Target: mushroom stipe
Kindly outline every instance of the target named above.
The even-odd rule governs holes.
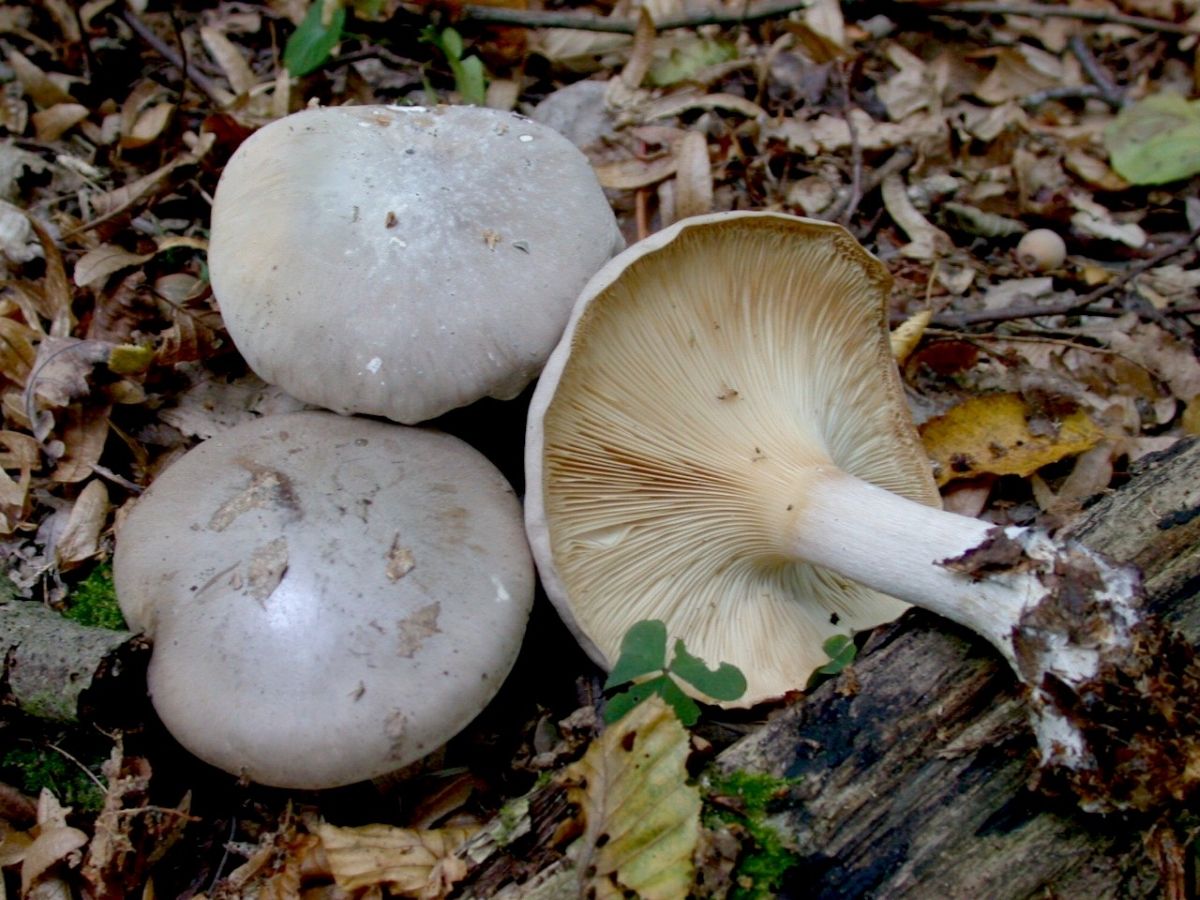
[[[886,268],[839,226],[772,213],[721,213],[683,221],[629,248],[607,263],[587,284],[532,396],[526,443],[526,525],[542,582],[565,621],[598,664],[612,666],[623,633],[634,620],[658,618],[702,658],[727,661],[741,668],[750,686],[740,706],[798,691],[824,658],[820,645],[833,632],[870,627],[898,616],[906,600],[971,628],[994,645],[1024,684],[1044,770],[1066,778],[1087,810],[1148,809],[1186,799],[1200,778],[1200,721],[1192,704],[1200,679],[1192,648],[1143,614],[1137,572],[1035,528],[1001,527],[942,511],[889,351],[885,306],[891,280]]]

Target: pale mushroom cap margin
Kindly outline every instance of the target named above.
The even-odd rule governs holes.
[[[320,412],[302,412],[253,420],[195,447],[160,474],[129,514],[119,533],[114,563],[117,595],[131,627],[149,633],[154,645],[148,679],[153,705],[170,732],[192,753],[210,763],[263,784],[295,788],[329,788],[390,772],[433,751],[467,725],[496,694],[517,656],[533,600],[534,576],[517,500],[503,476],[476,450],[449,434]]]
[[[535,377],[560,335],[577,294],[590,276],[623,245],[613,213],[585,156],[559,133],[516,114],[483,108],[362,106],[306,109],[264,126],[241,145],[225,167],[214,198],[209,260],[214,292],[234,343],[256,374],[302,400],[336,411],[379,415],[412,425],[486,396],[511,399]]]
[[[814,467],[834,466],[901,495],[934,506],[940,502],[927,459],[912,428],[888,342],[885,303],[891,280],[885,268],[839,226],[772,213],[719,213],[683,221],[628,248],[597,273],[578,300],[564,337],[550,357],[532,400],[526,442],[526,526],[544,587],[563,618],[595,661],[611,668],[626,630],[640,619],[663,618],[670,634],[712,665],[723,660],[739,666],[747,677],[748,691],[738,705],[748,705],[803,688],[813,669],[827,661],[820,645],[829,637],[894,619],[906,605],[824,570],[785,558],[784,540],[797,487]]]

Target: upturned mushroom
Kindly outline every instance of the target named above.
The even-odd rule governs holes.
[[[127,621],[154,641],[147,681],[153,704],[164,725],[185,748],[208,763],[262,784],[295,788],[327,788],[374,777],[407,765],[441,746],[477,716],[497,691],[518,654],[532,600],[534,577],[517,500],[506,481],[487,459],[457,438],[438,432],[313,411],[268,417],[238,426],[192,449],[163,472],[136,503],[120,530],[113,566],[118,598]]]
[[[508,400],[535,377],[563,329],[573,301],[586,281],[623,244],[612,211],[585,156],[557,132],[521,116],[484,108],[366,106],[306,109],[261,128],[238,148],[222,174],[213,202],[209,262],[214,292],[233,341],[255,373],[300,399],[331,410],[382,416],[414,424],[487,396]]]
[[[638,619],[659,618],[698,655],[739,665],[749,682],[743,706],[803,688],[828,634],[869,627],[897,616],[906,600],[964,625],[990,640],[1024,683],[1044,765],[1068,772],[1091,806],[1141,806],[1185,794],[1200,773],[1200,753],[1185,684],[1199,685],[1188,647],[1154,629],[1142,616],[1136,573],[1034,528],[1002,527],[942,511],[890,354],[885,305],[891,279],[885,267],[839,226],[772,213],[725,213],[685,220],[625,250],[589,281],[534,393],[527,430],[526,526],[543,584],[559,612],[598,664],[612,666],[625,630]]]

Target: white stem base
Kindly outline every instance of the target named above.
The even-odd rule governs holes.
[[[1030,691],[1032,717],[1044,763],[1072,768],[1087,767],[1095,763],[1078,728],[1059,709],[1046,685],[1053,680],[1073,690],[1095,679],[1113,650],[1128,650],[1133,626],[1140,620],[1137,576],[1133,570],[1114,565],[1078,545],[1063,543],[1038,530],[1016,527],[1002,528],[916,503],[833,468],[817,472],[790,508],[793,519],[787,542],[791,554],[959,623],[986,638],[999,650]]]

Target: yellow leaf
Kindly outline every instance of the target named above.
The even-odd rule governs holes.
[[[892,354],[897,363],[902,365],[917,347],[921,340],[932,318],[932,309],[923,309],[909,317],[892,331],[890,335],[890,342]]]
[[[565,771],[570,799],[579,806],[586,831],[568,851],[579,874],[579,895],[601,898],[637,896],[646,900],[667,900],[687,896],[694,877],[693,855],[699,836],[700,797],[697,788],[688,784],[686,767],[689,745],[686,732],[663,699],[653,695],[619,721],[605,730],[581,759]]]
[[[956,478],[967,478],[986,474],[1027,476],[1047,465],[1088,450],[1103,437],[1103,431],[1081,410],[1075,409],[1048,422],[1043,419],[1031,424],[1029,410],[1020,395],[1005,393],[971,398],[922,426],[921,435],[926,451],[934,462],[934,473],[940,486]]]
[[[1185,432],[1192,435],[1200,435],[1200,394],[1191,398],[1186,407],[1181,420],[1182,427]]]
[[[452,856],[455,850],[479,829],[463,827],[425,830],[401,828],[378,824],[345,828],[322,823],[316,829],[323,844],[330,869],[338,886],[347,891],[384,884],[404,896],[429,896],[429,888],[447,888],[466,874],[466,866]],[[443,896],[446,889],[431,895]]]

